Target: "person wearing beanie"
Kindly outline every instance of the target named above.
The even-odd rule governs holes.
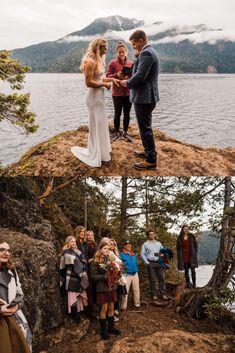
[[[123,249],[120,253],[120,257],[123,262],[125,266],[126,274],[126,284],[127,294],[124,298],[121,304],[121,309],[126,311],[127,307],[128,299],[128,295],[131,285],[132,285],[134,297],[134,304],[136,308],[140,308],[140,295],[139,278],[138,271],[137,258],[132,249],[131,241],[127,240],[124,242],[124,246]]]

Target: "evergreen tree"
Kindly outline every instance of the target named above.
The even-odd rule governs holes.
[[[28,112],[28,106],[30,102],[30,97],[29,93],[19,95],[16,93],[9,94],[5,94],[0,92],[0,121],[5,120],[17,127],[24,130],[27,134],[35,132],[38,128],[38,125],[36,125],[35,120],[36,115],[32,112]],[[4,81],[9,83],[12,90],[16,90],[18,91],[22,89],[24,80],[24,74],[30,70],[29,67],[20,65],[17,61],[10,58],[10,52],[5,50],[0,52],[0,80]]]

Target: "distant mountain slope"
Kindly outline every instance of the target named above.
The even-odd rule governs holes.
[[[83,29],[72,33],[69,35],[74,36],[86,36],[99,34],[103,34],[107,31],[111,30],[118,31],[122,31],[131,30],[136,27],[144,25],[144,21],[139,21],[135,19],[133,19],[125,18],[121,16],[111,16],[109,17],[103,18],[99,18],[93,21],[93,22]]]
[[[134,53],[128,40],[131,33],[137,28],[141,28],[145,30],[151,43],[156,49],[160,58],[162,72],[197,72],[201,73],[206,72],[235,73],[235,42],[233,38],[220,29],[212,29],[202,24],[194,26],[175,26],[162,22],[156,22],[151,25],[145,25],[144,22],[119,16],[109,16],[111,17],[97,19],[81,30],[69,34],[55,41],[41,43],[36,45],[32,45],[25,48],[13,50],[13,57],[18,59],[22,63],[30,66],[33,72],[79,72],[80,61],[89,43],[96,35],[102,35],[108,40],[109,48],[106,60],[107,62],[115,56],[115,46],[117,42],[123,41],[128,45],[130,58],[134,59]]]

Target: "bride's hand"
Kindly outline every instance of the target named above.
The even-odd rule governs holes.
[[[110,90],[111,86],[111,84],[106,82],[105,81],[104,86],[105,88],[109,90]]]

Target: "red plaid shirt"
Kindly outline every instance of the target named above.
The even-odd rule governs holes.
[[[129,60],[125,59],[125,60],[123,63],[119,58],[112,60],[111,60],[108,66],[108,69],[105,77],[114,78],[116,77],[116,73],[123,70],[123,67],[126,67],[131,68],[133,64],[133,62]],[[120,86],[119,87],[113,84],[112,87],[112,96],[129,96],[130,92],[128,88]]]

